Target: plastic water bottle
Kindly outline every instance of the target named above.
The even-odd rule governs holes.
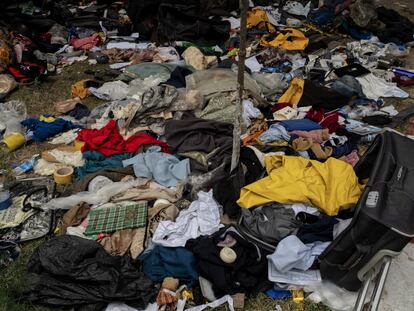
[[[303,78],[303,71],[301,69],[297,69],[295,70],[285,74],[283,78],[284,81],[290,82],[293,78],[297,77],[299,78]]]
[[[14,168],[13,169],[14,174],[17,176],[21,175],[33,169],[34,166],[36,162],[39,157],[39,154],[35,154],[37,155],[33,155],[32,158],[23,162]]]

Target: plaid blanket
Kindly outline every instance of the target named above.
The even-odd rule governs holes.
[[[145,227],[147,222],[147,202],[137,202],[128,201],[117,203],[114,207],[90,210],[88,225],[85,232],[85,235],[91,235],[101,233],[109,233],[124,229],[128,229]]]

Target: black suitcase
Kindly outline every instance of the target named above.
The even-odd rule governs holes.
[[[355,208],[352,222],[330,245],[319,257],[320,267],[322,278],[331,281],[337,285],[351,291],[355,291],[359,289],[366,273],[373,267],[385,256],[397,256],[414,235],[414,141],[396,132],[386,131],[385,133],[378,135],[368,150],[355,167],[355,171],[360,181],[370,178]]]

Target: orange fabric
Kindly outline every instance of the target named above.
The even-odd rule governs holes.
[[[6,70],[9,65],[11,64],[12,60],[12,51],[10,47],[6,41],[1,39],[0,40],[0,73]]]
[[[91,94],[89,90],[86,86],[86,82],[91,80],[89,79],[83,79],[85,80],[81,80],[72,85],[71,89],[72,97],[74,98],[78,97],[81,99],[83,99],[87,97]]]
[[[249,145],[252,143],[256,142],[256,141],[260,135],[261,135],[266,131],[259,131],[257,132],[256,132],[247,136],[244,138],[242,140],[244,146]]]

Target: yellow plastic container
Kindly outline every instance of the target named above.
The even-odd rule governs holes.
[[[23,134],[19,133],[12,133],[3,138],[3,142],[11,152],[21,147],[25,144],[25,137]]]

